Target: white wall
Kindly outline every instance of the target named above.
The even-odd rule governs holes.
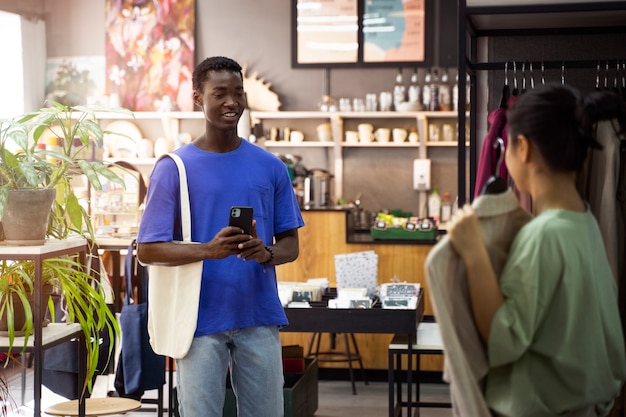
[[[23,83],[24,77],[22,55],[22,43],[20,38],[20,42],[7,42],[4,46],[2,52],[3,61],[11,63],[11,65],[4,65],[0,66],[0,91],[2,91],[2,97],[0,97],[0,118],[9,119],[22,113],[24,109],[24,98]],[[17,35],[21,33],[21,19],[19,15],[0,11],[0,38],[5,39],[14,39]]]

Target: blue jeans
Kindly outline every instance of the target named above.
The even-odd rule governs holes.
[[[188,354],[182,359],[176,360],[180,417],[222,417],[225,396],[227,371],[230,366],[231,382],[236,397],[239,417],[280,417],[284,416],[283,393],[284,380],[282,366],[282,352],[278,328],[274,326],[246,328],[194,338]]]

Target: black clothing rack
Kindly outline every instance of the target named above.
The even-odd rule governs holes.
[[[464,106],[459,106],[458,117],[458,199],[460,206],[468,201],[466,176],[469,171],[469,196],[474,196],[478,163],[477,117],[483,117],[484,112],[477,112],[478,82],[477,72],[482,71],[506,71],[506,62],[494,62],[493,56],[488,56],[485,61],[479,61],[479,38],[514,37],[533,37],[566,44],[577,36],[582,39],[583,35],[608,35],[606,39],[617,40],[615,47],[612,42],[603,51],[582,49],[573,54],[567,48],[559,51],[559,58],[566,58],[569,52],[572,59],[542,61],[532,56],[520,56],[518,62],[532,62],[536,69],[539,62],[546,69],[561,69],[563,74],[563,69],[597,69],[599,65],[608,65],[614,69],[620,61],[624,66],[626,51],[621,40],[626,32],[626,1],[574,1],[567,3],[550,4],[549,1],[537,4],[527,4],[538,0],[511,0],[505,5],[484,5],[490,0],[458,0],[458,102],[465,103],[467,98],[466,89],[466,73],[470,80],[469,117]],[[626,279],[619,277],[619,299],[622,321],[626,323]],[[622,389],[622,402],[617,403],[612,415],[626,415],[623,402],[626,390]],[[466,128],[470,124],[469,156],[465,144]],[[507,60],[518,54],[506,52]],[[602,52],[611,56],[599,57]],[[469,158],[469,170],[466,165]]]
[[[478,38],[510,36],[572,36],[592,34],[626,34],[626,1],[593,1],[552,4],[548,3],[530,4],[483,5],[481,0],[458,0],[458,80],[458,103],[465,103],[467,98],[465,74],[469,74],[470,83],[469,112],[469,121],[464,106],[459,106],[458,117],[458,198],[460,206],[469,200],[467,193],[467,150],[465,144],[465,134],[468,121],[470,130],[469,151],[469,196],[473,196],[476,182],[477,160],[478,151],[476,134],[477,118],[477,71],[504,71],[505,62],[478,62]],[[598,59],[585,59],[581,60],[558,60],[541,62],[545,69],[570,68],[596,69],[598,65]],[[613,66],[624,57],[625,50],[615,52],[623,56],[608,61]],[[529,57],[520,57],[522,61],[528,62]],[[533,59],[532,63],[536,65],[541,61]],[[528,3],[528,1],[513,2],[509,3]],[[600,63],[605,64],[608,60],[604,59]]]

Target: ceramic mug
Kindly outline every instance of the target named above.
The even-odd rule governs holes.
[[[332,134],[331,127],[330,123],[323,123],[317,126],[317,132],[318,140],[321,142],[327,142],[332,141]]]
[[[349,98],[340,98],[339,101],[339,111],[344,112],[348,112],[352,111],[351,99]]]
[[[453,141],[454,139],[454,134],[453,129],[451,124],[443,124],[442,129],[442,139],[445,141]]]
[[[385,143],[389,142],[391,133],[391,129],[387,128],[380,128],[376,130],[375,135],[376,140],[380,143]]]
[[[408,139],[410,143],[418,143],[419,139],[418,133],[417,130],[413,129],[412,129],[408,136]]]
[[[278,128],[274,127],[271,127],[269,133],[269,140],[272,141],[277,141],[278,139]]]
[[[431,141],[439,141],[440,139],[440,129],[438,125],[432,124],[430,125],[429,126],[429,136],[428,140]]]
[[[304,138],[304,136],[303,132],[294,130],[290,132],[290,136],[289,138],[290,142],[298,143],[303,142]]]
[[[358,143],[359,139],[359,133],[356,131],[346,131],[345,134],[345,139],[346,143]]]
[[[377,104],[378,100],[377,95],[376,93],[368,93],[366,94],[365,107],[365,111],[376,111],[377,109]]]
[[[393,128],[392,133],[394,143],[401,143],[405,141],[407,137],[408,133],[405,129],[397,128]]]
[[[374,130],[373,125],[372,125],[368,123],[363,123],[358,125],[358,133],[360,142],[369,143],[367,142],[372,142],[374,139],[374,133],[373,135]]]
[[[167,139],[162,137],[158,137],[160,138],[157,138],[154,144],[153,152],[155,157],[158,158],[167,153],[171,151],[171,148]]]
[[[154,146],[153,141],[149,139],[144,138],[139,142],[137,152],[139,158],[152,158],[154,155]]]
[[[361,98],[354,98],[353,101],[352,110],[356,112],[364,112],[366,109],[364,100]]]

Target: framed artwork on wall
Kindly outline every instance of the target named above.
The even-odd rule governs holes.
[[[106,0],[105,10],[106,18],[106,83],[111,105],[118,105],[134,111],[193,111],[192,90],[192,76],[194,65],[195,0],[168,1],[164,0]]]
[[[105,91],[105,56],[74,56],[70,57],[51,57],[46,60],[46,100],[53,100],[68,106],[91,104],[107,105],[109,103],[104,101]]]
[[[364,2],[364,7],[362,23],[362,47],[364,63],[374,63],[423,62],[425,58],[425,43],[426,39],[425,32],[425,0],[369,0]]]
[[[358,60],[358,11],[356,0],[337,0],[327,1],[293,0],[296,9],[295,32],[292,40],[295,44],[295,63],[305,65],[313,65],[322,63],[333,64],[356,64]]]
[[[435,19],[433,0],[292,0],[292,67],[335,67],[374,66],[380,67],[409,65],[414,66],[428,66],[432,64],[434,23]]]

